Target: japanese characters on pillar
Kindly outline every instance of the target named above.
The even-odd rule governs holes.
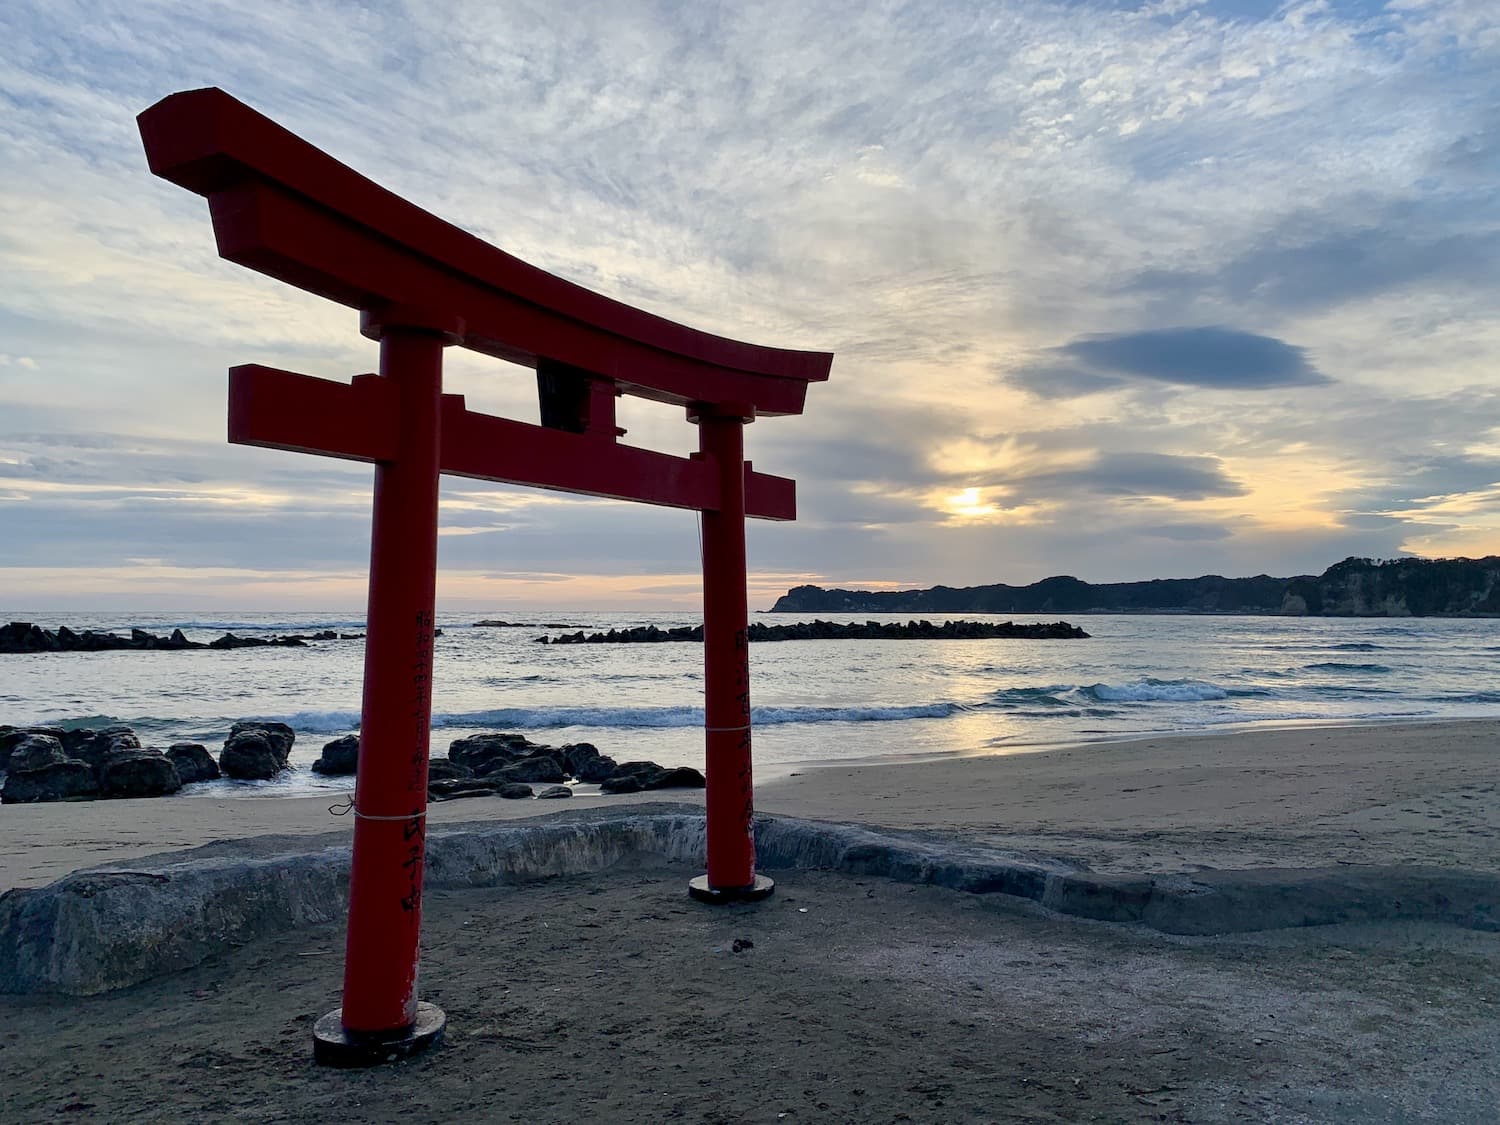
[[[363,1065],[409,1054],[437,1040],[444,1015],[417,995],[433,658],[438,480],[441,473],[701,511],[704,540],[708,873],[691,889],[709,902],[770,892],[770,882],[754,872],[744,519],[795,519],[795,482],[754,471],[743,459],[743,425],[752,419],[802,413],[808,384],[828,379],[832,354],[764,347],[700,332],[600,295],[530,265],[396,196],[222,91],[212,88],[172,94],[141,114],[138,123],[152,173],[207,198],[219,256],[361,312],[365,333],[380,341],[380,373],[337,382],[254,364],[230,371],[228,435],[233,442],[375,464],[368,626],[343,1004],[315,1027],[315,1058],[332,1064]],[[542,426],[469,411],[462,397],[441,393],[442,352],[454,345],[536,370]],[[621,444],[613,406],[620,394],[688,407],[701,428],[699,455],[682,458]]]

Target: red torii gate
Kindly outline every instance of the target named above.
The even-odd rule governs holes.
[[[707,872],[690,883],[691,894],[708,902],[767,896],[773,883],[755,872],[744,518],[795,519],[795,482],[753,471],[743,457],[743,425],[758,416],[801,413],[808,383],[827,379],[833,355],[762,347],[700,332],[602,296],[521,261],[393,194],[217,88],[174,93],[138,116],[151,172],[207,198],[220,256],[361,312],[361,333],[380,342],[380,373],[338,383],[254,364],[230,369],[229,441],[370,462],[376,464],[367,631],[343,1006],[316,1022],[315,1058],[335,1065],[357,1065],[410,1054],[440,1037],[446,1017],[416,996],[427,793],[439,475],[443,473],[697,510],[703,517]],[[461,396],[441,393],[442,351],[453,344],[536,369],[542,426],[468,411]],[[622,393],[682,406],[700,429],[700,451],[686,459],[618,443],[614,401]]]

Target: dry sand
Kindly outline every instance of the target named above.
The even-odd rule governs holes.
[[[446,1009],[451,1028],[444,1046],[407,1062],[361,1073],[320,1070],[310,1062],[311,1019],[337,1003],[341,932],[328,925],[227,952],[194,970],[118,993],[84,1000],[0,999],[0,1116],[5,1120],[323,1122],[765,1122],[1214,1121],[1493,1122],[1500,1111],[1500,936],[1433,926],[1334,927],[1215,939],[1167,938],[1149,931],[1055,919],[1012,900],[813,873],[786,873],[770,901],[720,910],[693,904],[683,893],[688,871],[647,863],[590,876],[496,889],[435,892],[427,900],[423,995]]]
[[[1383,923],[1195,939],[1053,916],[1026,902],[812,872],[778,873],[778,893],[766,903],[714,911],[685,899],[687,872],[644,857],[598,875],[489,889],[433,892],[426,903],[423,993],[450,1015],[447,1044],[420,1059],[363,1073],[327,1072],[310,1064],[311,1019],[337,1004],[343,938],[337,927],[301,930],[223,954],[179,975],[90,1000],[0,998],[0,1119],[322,1121],[761,1122],[1206,1121],[1495,1122],[1500,1108],[1500,935],[1435,925]],[[770,812],[953,833],[1133,871],[1365,862],[1500,867],[1499,723],[1305,729],[1092,746],[1013,756],[810,770],[760,789],[759,807]],[[326,833],[328,800],[178,800],[0,808],[1,887],[36,883],[72,867],[259,832]],[[481,799],[435,806],[436,821],[551,811],[554,805]]]

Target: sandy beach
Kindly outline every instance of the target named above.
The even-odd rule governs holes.
[[[1500,935],[1427,922],[1343,925],[1190,938],[1055,915],[1031,902],[810,871],[778,873],[778,893],[764,904],[713,912],[683,895],[686,868],[642,855],[598,874],[428,895],[422,993],[449,1012],[447,1045],[408,1063],[361,1073],[326,1072],[309,1063],[310,1020],[337,1003],[343,931],[330,923],[225,950],[192,970],[91,999],[1,998],[0,1101],[6,1120],[75,1120],[444,1121],[458,1117],[526,1121],[1492,1121],[1500,1110]],[[758,790],[765,813],[883,826],[1084,862],[1099,871],[1140,872],[1375,864],[1500,870],[1500,724],[1489,721],[1398,726],[1300,727],[884,765],[808,767]],[[163,800],[0,808],[1,886],[34,886],[78,867],[261,834],[318,836],[340,827],[323,799]],[[433,806],[434,825],[553,812],[547,803],[476,799]],[[575,809],[619,798],[575,798]]]

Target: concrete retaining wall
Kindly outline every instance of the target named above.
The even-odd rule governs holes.
[[[1427,919],[1487,930],[1500,930],[1500,876],[1447,869],[1364,867],[1300,870],[1208,871],[1189,876],[1110,876],[1094,874],[1061,860],[974,848],[961,842],[784,818],[757,819],[758,864],[762,869],[824,869],[977,893],[1000,893],[1034,901],[1059,913],[1112,922],[1142,924],[1168,933],[1200,935],[1356,921]],[[346,833],[319,837],[260,838],[137,860],[126,870],[104,868],[75,873],[43,888],[14,890],[0,896],[0,992],[85,995],[108,991],[196,965],[232,941],[243,943],[272,932],[341,919],[346,912],[349,857]],[[701,868],[704,854],[704,819],[671,806],[639,806],[564,813],[541,821],[481,822],[434,829],[429,837],[425,881],[429,888],[474,887],[604,870],[628,856],[642,853]]]

